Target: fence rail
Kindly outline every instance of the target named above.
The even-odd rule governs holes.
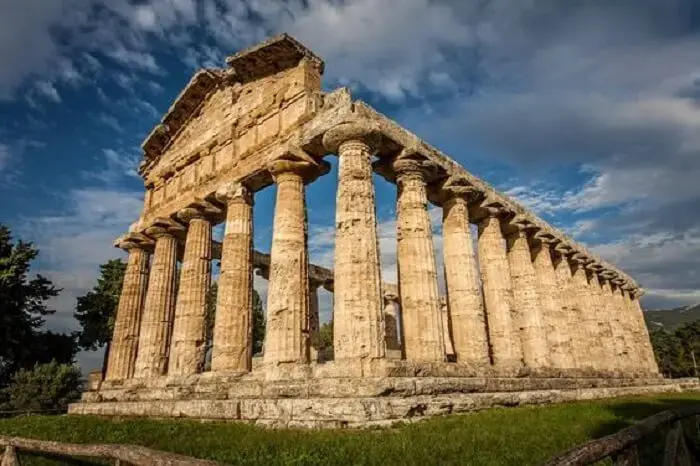
[[[556,456],[547,462],[545,466],[578,466],[589,465],[608,458],[612,459],[615,465],[639,466],[639,451],[638,446],[649,436],[667,427],[671,428],[666,438],[663,466],[691,466],[698,465],[700,458],[695,457],[688,445],[688,440],[684,434],[681,423],[684,419],[700,417],[700,406],[691,406],[663,411],[645,419],[634,425],[616,433],[571,449]]]
[[[18,452],[36,453],[56,456],[113,460],[116,465],[151,466],[186,466],[222,466],[222,463],[193,458],[134,445],[104,444],[75,444],[14,437],[0,436],[0,447],[5,447],[0,466],[19,466]]]

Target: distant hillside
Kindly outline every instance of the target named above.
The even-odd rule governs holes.
[[[649,328],[655,328],[662,327],[667,330],[674,330],[684,324],[691,321],[700,320],[700,304],[690,306],[686,306],[668,310],[652,310],[644,312],[646,323]]]

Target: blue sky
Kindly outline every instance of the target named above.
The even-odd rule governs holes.
[[[122,254],[110,244],[140,213],[143,186],[135,171],[140,157],[139,145],[198,67],[223,67],[225,56],[281,31],[294,35],[326,61],[325,88],[348,86],[356,97],[370,103],[463,164],[468,170],[522,201],[543,216],[634,276],[647,290],[643,305],[654,308],[700,303],[700,3],[696,0],[597,0],[566,2],[551,0],[346,0],[271,1],[253,0],[23,0],[0,0],[0,203],[0,221],[9,224],[16,236],[35,242],[42,252],[36,268],[65,290],[51,305],[58,311],[47,324],[56,330],[74,329],[74,300],[93,286],[99,264]],[[333,171],[308,188],[311,261],[331,266],[336,177],[335,159]],[[378,178],[377,190],[382,266],[386,281],[395,281],[394,187]],[[274,188],[256,194],[255,247],[269,251]],[[439,210],[434,208],[436,250],[440,253]],[[96,367],[100,355],[80,355],[87,368]],[[322,309],[328,317],[330,295],[322,295]],[[259,277],[255,286],[264,294],[267,286]]]

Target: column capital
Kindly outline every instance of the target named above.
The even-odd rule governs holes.
[[[151,252],[154,246],[154,243],[152,239],[143,234],[131,232],[119,236],[114,242],[115,247],[128,251],[132,249],[140,249]]]
[[[164,217],[160,217],[155,219],[151,225],[145,228],[145,234],[153,239],[157,239],[164,236],[172,236],[178,238],[183,236],[186,232],[186,228],[181,224],[172,219]]]
[[[536,232],[540,231],[540,227],[523,215],[517,215],[509,220],[506,225],[503,226],[507,237],[518,236],[516,237],[527,238],[532,237]]]
[[[187,223],[195,219],[199,219],[212,220],[216,221],[221,220],[223,213],[222,209],[203,199],[197,199],[186,207],[177,212],[176,216],[180,220]]]
[[[470,202],[478,200],[483,195],[482,191],[473,186],[467,178],[461,175],[453,175],[443,180],[436,192],[437,196],[442,204],[452,201],[459,200],[463,200],[469,203]]]
[[[242,183],[236,181],[232,181],[224,184],[218,187],[215,194],[216,199],[224,204],[228,204],[236,200],[241,199],[246,203],[252,206],[253,204],[253,199],[252,192]]]
[[[291,173],[300,176],[304,182],[308,184],[313,181],[319,176],[328,173],[331,165],[324,161],[318,161],[300,148],[293,146],[288,146],[272,157],[267,164],[267,168],[276,183],[285,174]]]
[[[392,160],[391,165],[397,176],[397,181],[404,178],[418,178],[424,181],[430,181],[435,175],[437,171],[437,166],[422,155],[416,150],[412,148],[405,148]]]
[[[328,130],[323,136],[322,142],[325,149],[330,152],[337,153],[341,145],[351,142],[360,142],[370,147],[371,151],[375,151],[381,146],[381,131],[376,123],[369,120],[358,120],[351,122],[341,123]]]

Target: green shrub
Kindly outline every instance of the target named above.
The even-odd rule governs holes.
[[[9,410],[33,412],[54,410],[59,411],[65,411],[69,403],[78,399],[82,388],[81,373],[75,365],[61,364],[53,361],[46,364],[38,364],[31,370],[20,370],[13,374],[10,386],[5,390],[6,406]]]

